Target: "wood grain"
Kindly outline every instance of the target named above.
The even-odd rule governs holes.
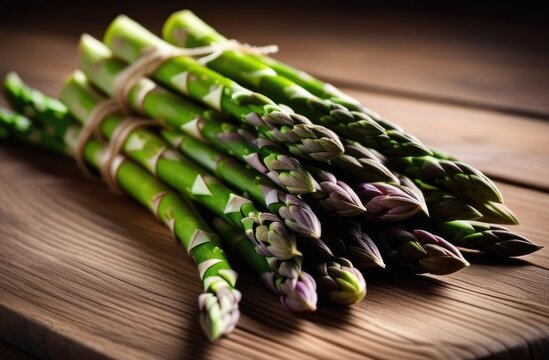
[[[328,354],[342,358],[457,358],[484,357],[497,354],[510,357],[535,356],[549,350],[546,336],[549,331],[547,288],[549,258],[544,251],[521,260],[496,263],[480,256],[473,257],[473,266],[449,277],[386,277],[369,279],[368,300],[350,309],[323,309],[315,314],[297,316],[284,312],[273,297],[254,279],[244,275],[239,285],[245,296],[242,305],[242,319],[234,334],[214,345],[208,344],[197,325],[196,298],[200,290],[196,271],[183,250],[152,216],[128,199],[106,192],[103,185],[79,175],[71,161],[47,154],[37,159],[33,151],[14,144],[1,147],[0,197],[2,221],[0,225],[0,336],[29,351],[51,358],[201,358],[267,357],[288,358],[324,358]],[[503,185],[509,204],[524,223],[517,229],[541,244],[547,245],[549,195],[515,187]]]

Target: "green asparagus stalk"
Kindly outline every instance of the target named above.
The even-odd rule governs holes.
[[[122,150],[161,179],[190,198],[208,208],[219,216],[230,222],[241,231],[245,233],[256,246],[257,251],[266,258],[273,270],[288,279],[280,286],[285,288],[279,292],[288,296],[295,296],[289,292],[296,290],[295,286],[290,286],[303,278],[301,268],[302,255],[297,248],[294,235],[279,218],[271,214],[258,211],[250,200],[235,194],[216,178],[212,177],[204,170],[178,153],[168,149],[169,145],[160,138],[148,130],[140,128],[130,132]],[[79,72],[65,85],[60,98],[80,121],[85,120],[94,107],[105,99],[90,87],[84,75]],[[104,119],[101,128],[103,135],[109,138],[122,121],[121,115],[114,114]],[[303,308],[315,309],[314,304],[305,303],[310,299],[304,298]]]
[[[12,138],[20,142],[32,144],[59,154],[67,155],[67,150],[63,143],[52,137],[49,130],[44,127],[41,128],[34,126],[29,118],[16,112],[0,107],[0,139],[7,138]]]
[[[341,136],[360,141],[383,152],[388,155],[397,156],[424,155],[431,153],[417,139],[397,130],[386,130],[373,119],[364,113],[348,110],[343,106],[328,100],[320,99],[289,79],[278,75],[274,70],[250,56],[237,51],[228,51],[203,58],[201,62],[205,63],[210,68],[244,85],[255,89],[271,97],[275,101],[289,105],[297,112],[317,121],[321,124],[333,130]],[[164,25],[163,34],[165,40],[177,46],[186,47],[192,47],[226,43],[227,39],[210,27],[188,10],[184,10],[171,15]]]
[[[276,148],[265,144],[260,147],[250,144],[239,134],[239,130],[235,125],[231,124],[220,114],[213,111],[207,111],[202,107],[168,91],[148,79],[144,78],[131,88],[127,101],[132,109],[158,121],[167,123],[171,126],[183,132],[200,140],[205,140],[220,150],[240,160],[266,176],[290,193],[298,195],[315,191],[313,181],[309,173],[303,169],[298,160],[282,153]],[[81,62],[80,67],[92,82],[105,93],[113,96],[116,78],[128,65],[116,58],[106,46],[89,35],[82,35],[80,43]]]
[[[321,233],[321,224],[312,209],[302,200],[297,197],[281,191],[267,178],[251,169],[245,167],[232,158],[225,155],[204,143],[186,135],[163,129],[161,136],[188,157],[235,188],[250,195],[256,202],[265,204],[269,211],[283,219],[287,227],[298,235],[308,237],[319,238]]]
[[[277,105],[273,101],[261,94],[252,92],[233,81],[203,66],[190,57],[180,56],[164,62],[152,75],[156,80],[173,90],[189,96],[206,105],[254,127],[268,138],[286,146],[289,152],[297,156],[318,161],[328,161],[342,154],[344,150],[339,138],[330,130],[324,127],[312,124],[307,118],[293,113]],[[110,25],[103,40],[118,57],[130,63],[137,61],[139,57],[152,48],[167,50],[172,47],[132,20],[124,16],[119,16]]]
[[[152,212],[167,226],[183,244],[197,266],[204,286],[204,293],[199,296],[200,322],[208,337],[213,340],[233,330],[239,318],[238,304],[241,297],[240,292],[234,288],[238,276],[231,268],[219,244],[218,237],[201,218],[192,204],[184,199],[136,164],[126,158],[123,159],[116,174],[116,179],[121,188]],[[79,135],[79,126],[67,126],[62,140],[53,137],[47,129],[47,126],[39,127],[26,117],[0,109],[0,123],[8,128],[15,138],[21,141],[33,143],[48,149],[67,154],[74,154],[74,145]],[[70,120],[63,106],[35,91],[29,99],[19,98],[23,102],[13,102],[18,107],[25,108],[28,100],[33,111],[39,111],[40,118],[51,120],[51,110],[59,111],[65,119]],[[85,146],[84,155],[87,163],[98,170],[102,165],[106,145],[91,137]],[[21,88],[24,92],[29,89]],[[50,109],[51,104],[56,104]]]
[[[417,177],[413,173],[424,170],[420,163],[426,159],[433,163],[437,162],[438,153],[433,153],[411,135],[404,133],[402,129],[374,112],[361,106],[359,102],[331,86],[265,56],[254,56],[232,51],[206,58],[207,66],[247,86],[257,89],[271,97],[276,101],[290,105],[298,112],[318,121],[323,125],[333,130],[344,138],[354,139],[366,146],[371,147],[392,158],[399,164],[398,157],[411,157],[414,166],[404,166],[399,169],[411,177]],[[501,195],[493,182],[477,170],[465,164],[445,157],[440,158],[445,161],[442,165],[453,165],[453,169],[444,169],[451,174],[427,171],[426,175],[436,178],[446,185],[447,190],[466,196],[469,200],[472,196],[488,201],[502,202]],[[185,10],[173,14],[164,25],[163,36],[169,42],[178,46],[191,47],[223,43],[228,40],[189,11]]]
[[[401,225],[396,225],[384,230],[370,230],[369,233],[377,244],[385,261],[389,268],[407,272],[418,273],[428,273],[438,275],[446,275],[457,271],[469,265],[457,248],[441,237],[430,233],[421,229],[408,229]]]
[[[47,120],[47,125],[45,125],[45,130],[47,134],[56,137],[61,138],[67,128],[74,125],[72,117],[66,111],[65,107],[56,99],[48,97],[43,97],[41,92],[35,90],[25,85],[19,76],[15,72],[11,72],[6,75],[4,83],[5,94],[9,101],[25,115],[31,118],[34,116],[34,108],[44,103],[45,107],[40,112],[40,116]]]
[[[477,250],[501,257],[514,257],[526,255],[534,252],[542,248],[524,237],[509,230],[502,226],[492,225],[474,221],[451,221],[449,222],[440,222],[433,224],[433,231],[438,234],[446,238],[455,245],[463,248]]]
[[[300,281],[290,285],[292,289],[295,287],[296,291],[288,291],[288,295],[281,295],[278,290],[285,287],[284,282],[288,280],[275,274],[265,262],[265,260],[255,252],[255,246],[250,242],[228,222],[220,218],[215,218],[213,224],[218,233],[221,234],[222,241],[226,248],[237,254],[242,258],[249,259],[248,263],[254,271],[273,292],[280,295],[280,300],[285,307],[291,309],[296,309],[296,311],[305,311],[315,307],[317,302],[316,284],[313,278],[305,272],[302,272]],[[308,304],[307,308],[302,304]],[[308,299],[304,302],[302,299]]]

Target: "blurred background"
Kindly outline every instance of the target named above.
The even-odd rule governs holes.
[[[494,0],[428,1],[397,0],[387,1],[249,1],[105,1],[68,1],[0,0],[0,76],[12,69],[29,72],[20,59],[14,60],[14,53],[35,57],[50,65],[48,73],[30,72],[54,92],[60,88],[63,79],[77,64],[76,46],[79,35],[84,31],[101,38],[104,29],[117,14],[125,13],[158,33],[165,18],[175,10],[190,8],[228,36],[258,45],[274,43],[282,47],[278,57],[343,86],[369,90],[381,93],[484,108],[547,119],[549,112],[547,97],[549,80],[549,1]]]

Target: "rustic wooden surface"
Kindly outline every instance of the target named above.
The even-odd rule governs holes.
[[[209,345],[197,324],[196,298],[201,290],[194,267],[183,249],[151,215],[127,198],[108,193],[103,185],[80,175],[71,161],[9,143],[0,144],[0,340],[0,358],[29,358],[29,354],[44,358],[66,359],[101,358],[169,359],[184,358],[387,358],[541,358],[549,353],[549,257],[547,249],[521,259],[498,261],[479,255],[470,255],[471,267],[447,277],[428,276],[368,278],[368,300],[349,309],[323,308],[316,313],[297,316],[283,311],[276,301],[256,280],[244,273],[238,281],[243,294],[242,319],[233,335]],[[547,52],[536,40],[546,29],[533,28],[534,40],[526,46],[519,41],[524,34],[484,32],[482,37],[473,36],[475,30],[458,34],[456,24],[408,22],[398,28],[392,20],[374,17],[372,23],[327,28],[309,23],[308,33],[295,18],[283,28],[253,20],[245,26],[240,22],[221,22],[221,14],[212,14],[208,18],[235,37],[259,44],[275,42],[282,46],[281,58],[351,87],[350,92],[374,109],[395,120],[430,144],[463,158],[496,177],[508,203],[522,222],[516,229],[541,245],[549,245],[549,123],[540,120],[549,116]],[[32,84],[55,95],[76,63],[76,33],[87,30],[98,35],[103,24],[65,22],[50,25],[47,32],[13,22],[0,26],[0,75],[13,68]],[[341,51],[327,52],[321,45],[327,41]],[[153,27],[161,24],[143,16]],[[500,42],[489,46],[486,39]],[[430,31],[439,25],[444,31]]]

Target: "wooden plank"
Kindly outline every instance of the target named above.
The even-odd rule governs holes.
[[[456,106],[445,105],[378,94],[370,92],[346,90],[346,92],[389,119],[393,120],[405,128],[405,130],[417,136],[427,145],[457,157],[484,171],[490,175],[506,181],[549,190],[549,148],[547,144],[549,137],[549,123],[524,117]]]
[[[34,151],[15,144],[0,148],[0,293],[0,338],[8,338],[22,348],[54,358],[133,358],[140,359],[193,357],[216,358],[318,358],[327,355],[343,358],[369,357],[382,358],[422,357],[457,358],[495,355],[513,357],[539,357],[549,350],[548,286],[549,258],[544,251],[521,260],[493,263],[482,257],[475,257],[471,267],[449,277],[397,277],[369,278],[369,299],[350,309],[324,308],[317,313],[298,316],[283,311],[273,297],[244,272],[238,284],[244,295],[241,321],[233,335],[215,344],[208,344],[197,323],[196,297],[201,290],[196,271],[182,248],[172,240],[171,234],[142,209],[128,199],[106,192],[103,186],[78,174],[71,161],[47,154],[37,158]],[[515,187],[503,185],[509,203],[523,223],[518,229],[540,244],[548,245],[549,195]]]

